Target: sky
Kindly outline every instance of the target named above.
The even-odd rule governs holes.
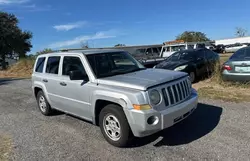
[[[185,31],[197,31],[204,32],[211,40],[229,38],[235,37],[235,27],[242,27],[248,30],[250,35],[250,23],[249,18],[250,12],[249,8],[250,4],[249,0],[180,0],[87,0],[0,0],[0,11],[3,11],[15,14],[19,20],[19,25],[23,30],[27,30],[33,33],[32,43],[33,47],[31,53],[34,53],[45,48],[59,49],[72,48],[77,48],[87,42],[90,47],[109,47],[118,44],[134,45],[153,44],[161,44],[166,41],[170,41],[175,39],[177,35]]]

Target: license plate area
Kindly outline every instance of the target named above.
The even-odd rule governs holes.
[[[250,73],[250,66],[235,66],[235,72],[244,73]]]

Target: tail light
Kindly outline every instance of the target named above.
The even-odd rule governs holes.
[[[226,70],[230,71],[231,70],[232,70],[231,66],[227,65],[223,65],[223,69]]]

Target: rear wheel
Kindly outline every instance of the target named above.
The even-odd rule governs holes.
[[[38,107],[41,113],[46,116],[50,115],[54,112],[53,111],[46,98],[43,92],[43,91],[40,90],[37,95],[37,101]]]
[[[107,142],[108,142],[112,145],[118,147],[124,147],[128,145],[132,137],[130,128],[125,115],[120,106],[111,104],[103,108],[99,116],[99,123],[101,131],[103,135]]]

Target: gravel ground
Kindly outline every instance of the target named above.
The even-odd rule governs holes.
[[[48,160],[68,160],[72,161],[77,160],[131,160],[212,160],[250,160],[250,104],[243,103],[239,104],[220,102],[222,101],[201,100],[197,110],[188,118],[177,125],[155,135],[134,141],[134,144],[129,148],[122,149],[111,146],[104,140],[98,127],[92,125],[82,120],[63,114],[48,117],[41,115],[37,108],[36,104],[31,92],[31,84],[30,80],[14,80],[6,81],[0,80],[0,135],[3,134],[11,138],[12,142],[12,151],[9,155],[10,160],[25,161]]]

